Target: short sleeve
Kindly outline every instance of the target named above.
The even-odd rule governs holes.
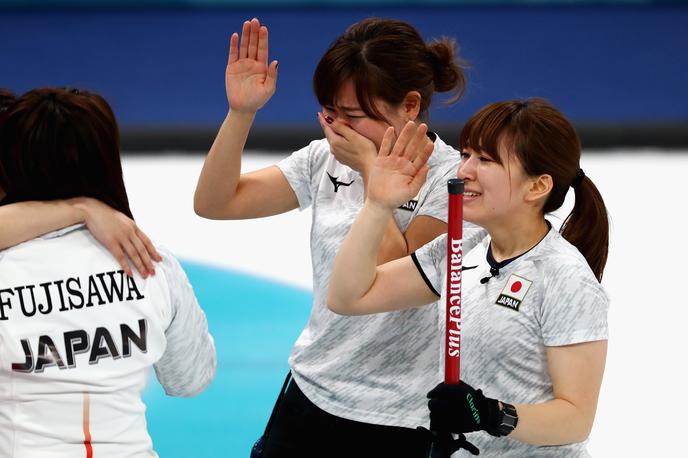
[[[159,266],[166,279],[169,290],[171,305],[171,321],[165,332],[167,346],[161,358],[154,366],[158,379],[168,395],[175,396],[193,396],[204,390],[214,377],[216,369],[216,355],[213,338],[209,333],[206,317],[197,300],[187,277],[177,260],[170,253],[162,252],[163,261]]]
[[[307,146],[293,153],[288,157],[275,164],[282,172],[295,193],[301,210],[309,207],[312,203],[313,164],[314,160],[314,156],[322,147],[322,142],[326,142],[326,140],[318,140],[312,142]]]
[[[436,296],[440,297],[442,289],[443,271],[442,267],[444,266],[446,257],[447,234],[442,234],[413,253],[412,252],[411,257],[419,272],[428,287]]]
[[[452,178],[456,178],[456,171],[458,163],[444,162],[436,165],[441,168],[432,183],[428,183],[428,186],[431,186],[417,213],[417,217],[423,215],[433,217],[446,223],[448,215],[447,209],[448,201],[447,181]]]
[[[587,266],[580,263],[564,263],[557,266],[555,271],[546,275],[546,280],[543,285],[543,294],[541,322],[543,341],[546,346],[559,346],[608,339],[608,326],[607,317],[609,305],[608,297],[604,290]]]

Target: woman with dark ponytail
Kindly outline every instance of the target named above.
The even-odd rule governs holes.
[[[439,384],[428,393],[431,431],[464,434],[487,457],[589,457],[584,445],[593,423],[606,358],[608,298],[600,283],[607,257],[609,225],[605,205],[595,185],[580,167],[580,143],[572,126],[556,108],[542,99],[494,103],[477,112],[464,127],[460,139],[462,159],[457,176],[465,182],[464,219],[479,226],[464,230],[462,286],[461,382],[457,385]],[[415,193],[424,180],[426,151],[409,139],[420,137],[421,128],[409,124],[394,143],[392,132],[387,133],[370,176],[366,202],[338,253],[331,277],[328,304],[337,314],[356,315],[411,309],[446,298],[447,235],[443,235],[404,258],[377,267],[374,256],[391,210]],[[558,233],[544,216],[561,207],[570,188],[575,194],[575,206]],[[436,349],[443,344],[444,329],[437,333]]]
[[[425,117],[435,92],[452,92],[454,102],[462,95],[466,83],[452,40],[444,39],[427,44],[413,27],[404,21],[370,18],[352,25],[330,45],[318,64],[313,79],[314,92],[323,109],[316,114],[325,135],[274,166],[254,172],[241,174],[242,149],[257,112],[275,92],[278,62],[268,60],[268,30],[255,19],[245,22],[241,34],[232,34],[225,84],[230,109],[204,164],[195,193],[195,211],[201,216],[213,219],[235,219],[263,217],[312,206],[311,244],[314,279],[314,301],[310,319],[288,358],[293,378],[277,403],[263,438],[254,447],[253,456],[274,457],[348,456],[426,456],[429,448],[428,435],[415,430],[417,425],[429,423],[423,395],[434,386],[439,361],[434,342],[438,315],[429,308],[362,318],[341,317],[328,310],[325,299],[334,255],[364,201],[369,175],[387,127],[399,134],[407,121],[417,125]],[[383,243],[374,253],[379,263],[404,257],[446,231],[446,180],[453,175],[459,160],[458,152],[427,130],[418,141],[432,150],[426,184],[388,215]],[[422,331],[401,337],[401,332],[412,327]]]

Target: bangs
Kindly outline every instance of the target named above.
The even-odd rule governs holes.
[[[387,122],[386,118],[376,107],[374,100],[374,94],[378,94],[378,91],[372,86],[374,85],[373,78],[367,77],[364,72],[357,72],[353,80],[354,85],[357,98],[363,112],[371,118]]]
[[[519,109],[511,102],[502,102],[489,105],[483,108],[470,118],[463,128],[460,136],[459,145],[461,150],[469,148],[477,152],[482,152],[501,165],[503,162],[499,154],[499,146],[505,143],[510,146],[515,146],[518,142],[516,138],[518,129],[515,124],[515,115]],[[508,148],[509,152],[513,148]]]
[[[313,78],[313,89],[319,104],[324,107],[329,106],[334,107],[337,94],[346,81],[351,80],[354,86],[358,102],[363,112],[369,117],[379,120],[386,120],[383,114],[376,108],[374,99],[379,93],[379,83],[374,82],[379,78],[383,77],[378,68],[365,60],[364,52],[360,45],[341,38],[335,42],[322,58],[316,68]]]

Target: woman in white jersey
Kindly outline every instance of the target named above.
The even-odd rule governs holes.
[[[208,333],[206,319],[178,262],[164,251],[155,277],[128,276],[101,244],[80,224],[38,237],[0,252],[0,434],[0,455],[21,458],[156,456],[147,429],[141,394],[152,366],[167,393],[174,396],[193,396],[206,388],[215,373],[216,357],[212,338]],[[94,94],[65,89],[37,89],[14,100],[0,118],[0,188],[5,193],[4,204],[88,196],[101,201],[132,219],[120,164],[118,127],[107,101]]]
[[[541,99],[495,103],[484,108],[470,119],[461,133],[462,162],[457,174],[465,183],[463,218],[485,229],[468,229],[464,235],[461,365],[460,385],[439,384],[428,393],[432,431],[465,433],[482,431],[468,436],[484,456],[572,457],[588,456],[584,445],[592,426],[606,358],[608,298],[600,284],[608,250],[608,219],[603,201],[593,182],[580,170],[580,143],[572,126],[556,108]],[[408,309],[435,302],[441,296],[444,305],[447,246],[446,234],[405,257],[377,267],[373,254],[380,243],[388,214],[423,183],[425,169],[419,147],[403,134],[393,147],[391,131],[387,136],[370,178],[366,203],[339,251],[333,270],[328,300],[332,310],[349,316]],[[570,187],[575,194],[575,206],[558,233],[544,217],[561,206]],[[438,354],[444,346],[444,328],[433,331]],[[400,339],[420,330],[400,330]],[[434,369],[437,380],[443,379],[438,367]],[[416,129],[409,125],[407,134]]]
[[[464,74],[456,62],[454,44],[446,39],[426,44],[416,30],[406,22],[383,19],[368,19],[355,24],[333,42],[319,62],[312,82],[323,111],[317,115],[326,138],[315,140],[276,165],[250,173],[241,174],[242,151],[256,112],[270,99],[276,88],[277,62],[268,60],[268,30],[255,19],[244,23],[241,35],[232,34],[226,77],[229,112],[206,159],[195,193],[195,212],[210,219],[236,219],[261,217],[312,207],[311,249],[314,277],[314,301],[310,318],[288,358],[293,379],[274,412],[264,446],[264,457],[319,456],[391,456],[400,453],[422,456],[428,449],[427,437],[413,428],[427,420],[422,397],[436,382],[426,374],[438,364],[437,356],[422,339],[398,339],[398,331],[418,326],[437,327],[435,314],[422,310],[390,313],[386,316],[351,318],[338,316],[327,309],[325,299],[333,257],[364,201],[368,175],[386,128],[391,125],[398,133],[407,122],[418,122],[427,112],[433,93],[454,91],[458,99],[464,88]],[[453,174],[459,159],[457,152],[432,133],[422,139],[433,151],[428,162],[430,170],[426,185],[391,212],[386,222],[384,242],[375,254],[381,263],[404,256],[446,231],[446,180]]]

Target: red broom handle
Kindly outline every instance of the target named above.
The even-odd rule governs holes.
[[[445,384],[458,384],[460,379],[461,329],[461,317],[462,297],[461,293],[462,267],[463,205],[464,182],[459,179],[449,179],[448,184],[449,201],[448,205],[447,270],[446,301],[445,362]]]

